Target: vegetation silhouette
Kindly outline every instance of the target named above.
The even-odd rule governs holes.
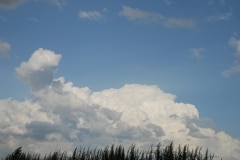
[[[190,150],[188,144],[181,148],[180,144],[176,150],[175,150],[172,142],[164,148],[162,148],[160,143],[155,147],[152,146],[149,150],[141,150],[134,145],[130,146],[126,152],[124,147],[120,145],[115,147],[114,144],[110,147],[90,149],[81,148],[79,149],[75,148],[72,154],[68,155],[67,152],[56,151],[47,155],[41,157],[40,153],[26,153],[22,151],[22,147],[17,148],[14,152],[1,159],[3,160],[213,160],[214,156],[213,154],[209,154],[208,149],[203,154],[200,147]]]

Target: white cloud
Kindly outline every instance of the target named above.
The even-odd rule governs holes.
[[[214,22],[218,21],[227,20],[231,18],[232,16],[232,12],[227,12],[229,13],[224,13],[212,16],[210,16],[206,19],[208,19],[208,21]]]
[[[168,17],[170,18],[165,18],[165,22],[163,23],[166,27],[173,28],[191,28],[195,27],[196,23],[195,21],[191,19],[182,18]]]
[[[51,51],[42,49],[40,48],[33,53],[29,60],[30,61],[24,62],[19,66],[21,67],[16,68],[17,75],[18,75],[20,79],[29,84],[30,84],[33,90],[37,90],[42,88],[48,85],[52,82],[55,69],[58,65],[59,62],[61,58],[61,55],[56,54]]]
[[[9,43],[4,41],[1,41],[0,39],[0,58],[4,58],[9,57],[9,53],[11,49],[11,47]]]
[[[174,2],[171,0],[164,0],[162,1],[168,5],[170,5]]]
[[[78,15],[80,19],[81,19],[96,20],[97,21],[102,19],[103,17],[101,13],[97,11],[79,11]]]
[[[227,69],[222,72],[222,75],[226,78],[227,78],[234,74],[240,73],[240,64],[236,63],[238,64],[236,64],[228,69]],[[235,38],[236,37],[231,37],[229,41],[230,46],[234,47],[236,51],[235,50],[235,54],[236,58],[240,58],[240,40]]]
[[[240,141],[231,137],[223,132],[218,132],[213,129],[199,117],[199,113],[197,109],[193,104],[181,103],[175,101],[176,96],[172,94],[162,91],[158,86],[150,85],[129,84],[117,89],[108,89],[98,92],[92,92],[88,87],[80,88],[75,86],[70,82],[65,82],[64,77],[54,79],[51,79],[40,89],[33,90],[35,98],[31,100],[17,101],[10,98],[6,99],[0,100],[0,154],[5,155],[19,146],[23,146],[24,150],[31,151],[40,152],[44,154],[59,148],[69,151],[80,145],[87,147],[104,146],[114,144],[118,144],[129,145],[133,143],[144,146],[161,142],[163,145],[173,140],[176,145],[181,144],[190,144],[190,147],[201,146],[204,148],[208,147],[210,152],[215,154],[216,156],[221,155],[225,159],[237,160],[240,155]],[[18,75],[27,82],[35,80],[32,76],[38,75],[40,71],[54,73],[52,69],[57,67],[61,56],[51,51],[40,49],[35,51],[28,61],[21,64],[16,70]],[[42,81],[45,81],[45,76],[38,76],[39,80],[35,81],[34,85],[30,82],[31,87],[42,86]]]
[[[127,19],[132,21],[134,20],[138,20],[146,22],[149,21],[154,21],[152,20],[156,19],[156,24],[160,19],[164,19],[164,16],[160,15],[162,14],[155,15],[149,12],[144,11],[137,8],[132,8],[128,6],[123,6],[121,11],[120,11],[119,15],[122,16],[126,17]]]
[[[29,20],[36,23],[40,21],[36,18],[32,17],[30,18],[29,19]]]
[[[202,53],[204,50],[204,48],[192,48],[189,50],[191,53],[191,55],[194,59],[199,60],[202,58]]]
[[[238,64],[222,72],[222,75],[227,78],[234,74],[239,73],[240,73],[240,64]]]
[[[54,5],[55,5],[60,9],[62,9],[66,4],[66,0],[51,0]]]
[[[170,28],[193,28],[196,24],[196,22],[195,21],[191,19],[181,18],[171,17],[167,17],[161,14],[157,13],[148,12],[137,8],[132,8],[128,6],[123,6],[121,12],[120,10],[119,15],[124,17],[131,21],[135,21],[143,23],[151,23],[164,26]]]
[[[240,56],[240,40],[235,38],[236,37],[231,37],[229,41],[229,44],[233,47],[235,47],[236,51],[235,55],[238,56]]]

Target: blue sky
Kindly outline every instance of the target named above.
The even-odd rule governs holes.
[[[165,92],[176,95],[176,102],[189,103],[195,105],[201,117],[213,125],[212,127],[217,131],[223,131],[239,140],[240,136],[240,130],[238,126],[240,109],[240,87],[239,83],[240,77],[240,12],[239,8],[240,2],[236,0],[189,0],[179,1],[175,0],[127,1],[109,1],[105,0],[99,1],[92,1],[80,0],[76,1],[58,0],[10,0],[6,2],[0,0],[0,89],[0,99],[4,100],[10,97],[20,102],[35,97],[31,90],[31,86],[23,82],[17,76],[15,68],[19,67],[22,62],[27,61],[34,51],[40,48],[50,50],[62,56],[54,75],[55,78],[64,77],[66,81],[71,81],[76,87],[88,87],[94,92],[101,91],[111,88],[120,88],[126,84],[156,85]]]

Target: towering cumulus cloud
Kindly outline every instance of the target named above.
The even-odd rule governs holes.
[[[33,53],[28,62],[23,62],[18,69],[17,67],[16,70],[16,71],[19,77],[25,82],[30,84],[32,88],[32,89],[36,90],[41,89],[48,85],[52,82],[53,78],[54,71],[58,64],[61,58],[61,55],[54,54],[53,52],[48,50],[38,49]]]
[[[234,160],[240,158],[240,141],[223,132],[218,132],[213,129],[203,120],[199,116],[197,108],[193,104],[179,103],[175,101],[175,95],[162,91],[158,86],[154,86],[134,84],[128,84],[118,89],[108,89],[98,92],[93,92],[87,87],[80,88],[75,86],[70,82],[65,82],[64,77],[54,78],[54,72],[62,56],[48,50],[40,49],[35,51],[27,62],[23,62],[16,70],[17,74],[21,80],[31,85],[35,98],[31,100],[19,101],[10,98],[0,100],[0,147],[1,155],[8,153],[19,146],[23,146],[24,150],[39,152],[44,153],[60,148],[62,150],[71,151],[76,147],[82,146],[89,147],[104,146],[114,144],[118,144],[129,145],[133,143],[143,146],[147,146],[161,142],[163,145],[172,141],[176,144],[188,144],[192,147],[201,146],[205,149],[208,147],[211,153],[215,153],[215,157],[220,156],[226,159],[230,159]]]

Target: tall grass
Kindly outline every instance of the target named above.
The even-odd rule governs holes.
[[[22,147],[17,148],[14,152],[1,159],[3,160],[213,160],[214,156],[213,154],[209,154],[208,149],[203,153],[201,152],[201,148],[198,147],[193,150],[190,150],[188,144],[182,147],[179,145],[177,149],[174,150],[173,142],[162,149],[160,143],[155,147],[152,147],[148,150],[141,150],[134,145],[132,145],[125,151],[124,147],[120,145],[115,147],[114,145],[107,147],[99,149],[95,148],[96,149],[89,149],[81,148],[79,149],[75,148],[73,152],[69,155],[65,152],[56,151],[47,155],[42,156],[38,153],[26,153],[22,151]]]

